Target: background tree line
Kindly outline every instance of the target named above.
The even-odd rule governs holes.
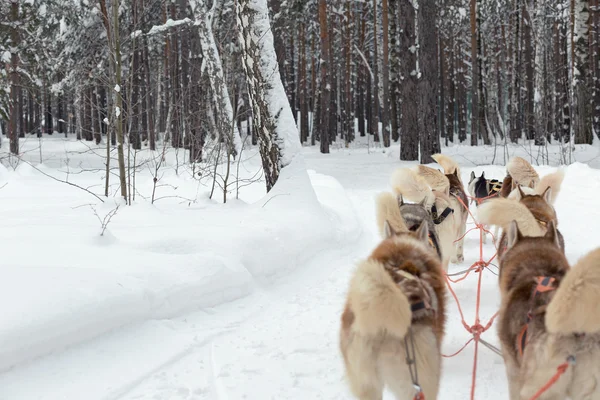
[[[335,141],[349,145],[360,135],[387,147],[399,142],[401,159],[431,161],[428,156],[440,150],[440,142],[466,142],[472,145],[533,140],[539,146],[556,140],[562,143],[590,143],[600,132],[599,0],[269,0],[268,5],[280,74],[303,144],[318,145],[324,154]],[[236,20],[238,0],[14,0],[0,3],[0,125],[13,153],[18,154],[18,137],[75,134],[78,139],[115,146],[157,149],[157,142],[188,150],[190,162],[206,161],[210,151],[235,157],[243,145],[243,137],[257,144],[261,133],[252,125],[253,105],[247,78],[253,64],[246,63],[249,49],[240,42],[240,20]]]

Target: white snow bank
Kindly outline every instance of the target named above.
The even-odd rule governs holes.
[[[0,213],[5,225],[12,228],[0,234],[4,246],[0,285],[0,371],[85,341],[125,325],[172,317],[201,308],[213,306],[247,295],[256,288],[255,282],[288,272],[323,251],[339,247],[339,243],[350,244],[360,236],[360,226],[341,185],[335,179],[312,173],[314,192],[301,157],[296,157],[291,165],[283,169],[280,180],[269,194],[253,205],[227,204],[203,204],[185,208],[169,205],[163,208],[143,204],[120,208],[110,225],[105,237],[97,238],[98,226],[89,208],[72,208],[73,203],[88,198],[64,185],[44,178],[36,171],[23,166],[11,178],[10,184],[0,192],[4,206]],[[102,217],[113,206],[106,204],[97,208]],[[29,243],[35,243],[35,253],[30,250]],[[319,200],[328,199],[324,207]]]

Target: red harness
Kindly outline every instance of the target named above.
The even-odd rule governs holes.
[[[522,329],[517,338],[517,348],[521,357],[523,356],[524,350],[527,343],[527,335],[528,327],[530,323],[533,318],[533,303],[537,294],[546,292],[557,289],[553,285],[555,278],[546,276],[537,276],[537,285],[534,291],[530,300],[530,308],[527,314],[526,322]]]

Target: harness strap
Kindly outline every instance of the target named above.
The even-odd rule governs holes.
[[[434,248],[441,260],[442,258],[441,249],[433,231],[429,233],[428,241],[431,247]]]
[[[412,326],[409,326],[407,334],[404,339],[405,344],[406,356],[406,361],[411,377],[412,382],[416,392],[413,400],[425,400],[425,397],[421,387],[418,382],[418,372],[416,364],[416,353],[414,341],[414,337],[412,329]],[[410,346],[408,345],[410,340]]]
[[[536,297],[539,293],[543,293],[557,289],[552,285],[555,281],[555,277],[543,276],[536,277],[537,283],[536,287],[532,294],[530,301],[530,307],[526,318],[526,322],[522,329],[517,337],[517,348],[520,356],[522,357],[527,343],[527,337],[528,327],[530,323],[533,318],[533,303]]]
[[[487,188],[488,196],[490,196],[494,194],[498,195],[501,190],[502,186],[502,183],[497,180],[488,180],[487,183]]]
[[[442,223],[450,214],[454,212],[453,208],[447,207],[445,208],[443,212],[439,215],[438,214],[437,208],[435,204],[433,204],[431,210],[432,217],[434,224],[438,225]]]

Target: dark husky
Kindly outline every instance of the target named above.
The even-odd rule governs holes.
[[[474,202],[478,205],[482,202],[490,198],[498,197],[502,187],[502,183],[498,180],[494,179],[485,179],[485,172],[482,172],[481,176],[477,177],[472,170],[470,177],[468,188],[471,196],[475,199],[471,201]],[[474,200],[476,199],[481,201]]]

